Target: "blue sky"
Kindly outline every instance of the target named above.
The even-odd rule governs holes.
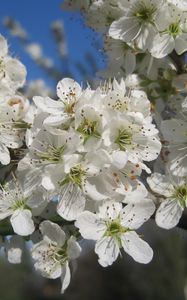
[[[23,48],[16,39],[10,36],[2,24],[3,17],[10,16],[19,21],[24,28],[29,34],[29,36],[33,42],[38,42],[42,45],[45,55],[54,59],[57,66],[60,70],[61,61],[59,60],[55,45],[53,41],[51,32],[50,31],[50,23],[56,20],[63,20],[65,29],[69,53],[69,58],[71,63],[71,67],[75,79],[79,81],[83,79],[78,71],[73,66],[75,63],[80,62],[85,63],[84,56],[87,52],[92,53],[97,62],[98,69],[103,66],[103,58],[99,50],[93,46],[93,41],[100,42],[100,37],[91,30],[85,27],[83,21],[78,13],[64,12],[61,8],[62,0],[34,0],[30,1],[26,0],[1,0],[0,19],[0,32],[8,38],[10,47],[11,53],[16,56],[26,65],[28,72],[28,80],[35,79],[41,77],[43,78],[51,85],[55,84],[44,73],[40,68],[36,66],[24,51]],[[87,68],[89,71],[89,67],[87,64]]]

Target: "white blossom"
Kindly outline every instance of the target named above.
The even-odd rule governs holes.
[[[187,134],[186,136],[187,128],[187,122],[186,122],[181,119],[169,119],[171,120],[166,120],[161,123],[161,130],[164,137],[164,138],[168,144],[167,148],[169,152],[168,153],[168,164],[171,172],[175,175],[180,177],[182,176],[186,176],[187,174],[187,155],[186,151],[187,147]]]
[[[13,236],[9,239],[6,240],[5,245],[5,251],[8,261],[13,264],[20,264],[22,259],[22,256],[24,248],[24,243],[23,238],[17,235],[16,235],[14,236]]]
[[[187,183],[185,179],[173,176],[170,174],[164,175],[157,173],[153,173],[147,180],[149,185],[153,192],[157,193],[163,199],[161,203],[156,212],[155,220],[158,226],[168,229],[175,227],[178,223],[182,215],[184,209],[187,205]]]
[[[104,35],[104,50],[108,56],[108,67],[96,74],[107,80],[99,83],[94,79],[85,86],[85,82],[80,84],[71,78],[64,78],[58,82],[56,90],[57,98],[40,79],[21,90],[25,82],[26,70],[23,64],[9,55],[7,41],[0,34],[0,182],[0,217],[3,234],[3,225],[7,226],[7,233],[14,233],[13,238],[5,234],[4,243],[0,245],[5,251],[8,261],[15,264],[20,263],[24,249],[24,240],[34,243],[31,253],[35,267],[44,277],[55,279],[61,277],[63,293],[69,284],[71,276],[70,268],[73,262],[80,254],[81,249],[75,238],[94,240],[96,253],[100,264],[105,267],[111,265],[124,250],[136,261],[145,264],[150,262],[153,256],[153,250],[136,231],[152,216],[157,206],[154,217],[156,224],[162,228],[169,229],[177,225],[187,204],[187,124],[186,120],[187,104],[186,91],[187,89],[185,67],[179,55],[187,51],[187,10],[186,0],[131,0],[106,0],[75,1],[67,0],[62,5],[68,9],[79,9],[87,24]],[[49,72],[54,62],[42,56],[42,48],[34,43],[27,43],[26,50],[36,62],[41,61]]]
[[[5,88],[8,87],[11,91],[15,91],[18,88],[22,87],[25,82],[26,73],[26,69],[24,65],[18,60],[13,58],[8,55],[8,47],[7,42],[4,37],[0,34],[0,86],[3,87],[5,86]]]
[[[70,277],[71,277],[69,265],[69,261],[76,259],[80,255],[81,249],[73,236],[67,239],[65,232],[61,228],[61,227],[56,224],[49,221],[45,221],[40,224],[40,230],[43,236],[43,240],[33,246],[32,251],[32,256],[35,261],[34,267],[45,277],[54,279],[60,277],[61,277],[62,285],[61,292],[63,293],[68,286],[70,282]]]
[[[137,204],[129,204],[123,208],[121,204],[113,201],[106,202],[101,206],[99,208],[99,212],[95,214],[86,210],[81,214],[79,216],[75,224],[79,229],[82,236],[86,239],[96,240],[95,252],[98,254],[100,264],[105,267],[112,264],[117,258],[120,252],[120,249],[123,248],[125,252],[132,256],[135,261],[142,263],[147,263],[151,261],[153,255],[153,251],[147,243],[141,239],[135,231],[138,228],[147,220],[148,220],[153,213],[155,208],[152,201],[148,200]]]
[[[16,111],[12,110],[11,106],[7,105],[0,105],[0,160],[1,164],[6,165],[10,163],[10,156],[8,148],[14,149],[18,148],[22,145],[23,141],[24,134],[22,126],[22,124],[25,125],[22,122],[17,120]]]
[[[163,7],[162,11],[159,13],[157,21],[159,30],[159,33],[154,37],[152,46],[151,51],[152,56],[157,58],[161,58],[169,54],[174,50],[176,50],[177,54],[180,55],[187,50],[187,18],[187,13],[180,10],[173,6],[169,6],[167,7]]]
[[[133,1],[129,8],[124,8],[124,15],[118,20],[114,21],[111,25],[109,29],[109,35],[115,39],[119,39],[125,41],[126,43],[130,42],[137,48],[145,50],[151,48],[152,40],[157,32],[155,24],[157,14],[159,14],[159,10],[163,3],[163,1],[159,0],[148,0],[140,1],[136,0],[138,1]]]
[[[21,236],[25,236],[29,235],[33,233],[35,229],[34,223],[32,217],[32,213],[38,215],[36,214],[41,212],[40,208],[45,202],[44,196],[41,190],[35,190],[37,191],[30,190],[29,185],[28,188],[26,183],[22,186],[19,181],[11,180],[13,181],[8,182],[5,186],[1,186],[0,193],[0,221],[10,216],[10,221],[13,228],[14,232]]]

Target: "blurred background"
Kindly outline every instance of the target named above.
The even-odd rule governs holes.
[[[82,254],[73,270],[72,282],[64,295],[60,295],[60,280],[47,280],[39,276],[34,270],[29,255],[25,249],[22,265],[12,265],[8,263],[0,255],[0,300],[53,300],[57,299],[72,300],[171,300],[187,300],[187,231],[178,228],[168,231],[159,229],[151,219],[145,226],[141,228],[141,233],[154,249],[154,260],[148,265],[141,265],[136,263],[126,254],[109,268],[103,268],[99,266],[94,250],[94,244],[84,241]],[[8,40],[11,54],[19,59],[26,65],[28,73],[26,87],[26,93],[30,98],[34,95],[55,95],[55,86],[59,79],[67,76],[72,77],[80,83],[93,82],[98,81],[97,72],[105,67],[106,59],[102,51],[102,37],[97,33],[86,27],[82,18],[78,12],[67,12],[62,10],[61,6],[63,1],[57,0],[33,1],[17,0],[1,0],[0,19],[0,31]]]

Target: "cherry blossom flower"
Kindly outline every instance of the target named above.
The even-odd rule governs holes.
[[[133,1],[129,8],[124,8],[124,15],[118,20],[114,21],[111,25],[109,29],[109,35],[113,38],[122,40],[126,42],[126,43],[131,42],[133,43],[135,47],[143,50],[150,49],[152,44],[152,40],[157,32],[155,24],[156,18],[163,3],[163,1],[149,0],[141,1]]]
[[[76,259],[80,255],[81,249],[79,245],[73,236],[68,239],[65,233],[61,228],[61,227],[56,224],[49,221],[45,221],[40,224],[40,230],[43,236],[43,240],[33,246],[32,251],[32,256],[35,261],[34,267],[45,277],[49,278],[54,279],[61,277],[62,284],[61,293],[63,293],[68,286],[70,282],[70,277],[71,277],[69,265],[69,261]]]
[[[18,60],[13,58],[8,55],[8,46],[7,42],[4,37],[0,34],[0,86],[3,87],[5,86],[5,88],[8,87],[11,91],[15,91],[16,89],[21,87],[24,85],[25,81],[26,73],[26,69],[24,65]]]
[[[168,229],[175,227],[178,223],[182,215],[183,210],[187,205],[187,184],[186,179],[173,176],[170,174],[164,175],[157,173],[153,173],[147,180],[149,185],[153,192],[154,192],[161,196],[163,199],[161,203],[156,212],[155,220],[158,226]]]
[[[34,191],[27,185],[27,183],[22,180],[23,186],[21,186],[20,182],[16,180],[9,181],[5,186],[1,186],[0,193],[0,219],[2,220],[10,216],[10,221],[13,228],[14,232],[21,236],[25,236],[29,235],[33,233],[35,229],[34,223],[32,219],[32,214],[36,215],[41,213],[41,207],[45,206],[45,200],[43,192],[39,189]]]
[[[187,17],[187,13],[180,10],[173,6],[169,6],[166,8],[165,6],[159,14],[157,21],[158,25],[159,33],[155,36],[153,40],[153,44],[150,51],[152,55],[157,58],[161,58],[169,54],[174,50],[180,55],[187,50],[187,23],[186,19]]]
[[[99,212],[95,214],[86,210],[81,214],[79,216],[75,224],[79,229],[82,236],[86,239],[96,240],[95,252],[98,254],[100,264],[105,267],[112,264],[117,258],[120,253],[120,249],[123,248],[126,253],[133,257],[134,260],[141,263],[147,263],[151,261],[153,255],[153,251],[147,243],[141,239],[135,231],[138,228],[147,220],[148,220],[153,213],[155,208],[153,202],[150,200],[135,204],[129,204],[123,208],[121,204],[116,202],[110,201],[105,203],[99,207]]]

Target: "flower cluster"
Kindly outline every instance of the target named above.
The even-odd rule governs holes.
[[[127,249],[126,241],[121,242],[121,234],[128,232],[129,240],[132,236],[134,244],[137,237],[137,256],[134,260],[147,263],[152,257],[152,252],[148,249],[148,257],[141,257],[148,244],[140,242],[134,231],[153,214],[155,208],[152,200],[148,198],[148,193],[140,178],[142,170],[150,171],[144,163],[154,160],[158,157],[161,148],[161,144],[158,138],[158,131],[152,121],[150,110],[150,103],[144,92],[137,90],[130,90],[123,80],[119,83],[115,80],[111,86],[99,87],[96,91],[90,88],[82,89],[80,85],[71,79],[66,78],[58,83],[57,88],[58,101],[45,97],[34,97],[34,102],[37,107],[37,113],[32,127],[28,129],[26,142],[28,149],[27,154],[19,161],[18,168],[19,172],[37,173],[38,182],[34,186],[41,184],[45,191],[50,194],[50,199],[57,199],[57,212],[59,216],[68,221],[76,221],[75,225],[79,228],[82,236],[91,240],[98,233],[97,224],[94,220],[99,216],[99,223],[103,229],[99,233],[99,237],[104,239],[104,242],[96,245],[96,251],[99,257],[99,262],[106,265],[111,264],[117,257],[120,247],[124,248],[126,252],[132,254]],[[110,245],[112,239],[117,250],[115,258],[113,256],[113,251]],[[93,227],[93,232],[89,230],[89,226]],[[86,236],[84,233],[85,227],[87,231]]]
[[[186,1],[180,0],[175,1],[151,0],[134,0],[130,1],[118,0],[109,0],[105,1],[101,0],[92,0],[88,5],[87,1],[80,1],[76,4],[82,11],[85,16],[88,25],[99,31],[107,32],[112,39],[118,40],[124,42],[124,48],[129,46],[135,50],[145,52],[147,49],[155,58],[161,58],[171,53],[174,48],[179,55],[187,50],[186,44],[187,34],[186,20],[187,12],[187,5]],[[67,2],[68,2],[70,8],[76,9],[72,1],[66,1],[64,5],[67,9]],[[84,6],[81,2],[85,2]]]
[[[162,172],[154,172],[147,180],[151,189],[160,199],[160,203],[155,219],[158,226],[168,229],[172,228],[177,225],[182,215],[183,210],[187,207],[187,202],[187,136],[186,107],[186,98],[182,101],[183,97],[179,97],[178,103],[174,105],[174,116],[162,121],[161,122],[160,127],[164,142],[163,153],[163,159],[165,163],[165,168],[158,171]]]
[[[58,101],[46,96],[34,96],[32,104],[15,90],[6,92],[1,103],[1,148],[0,157],[1,165],[6,168],[17,165],[17,171],[1,185],[0,196],[0,215],[1,223],[10,221],[13,232],[20,236],[29,236],[34,243],[31,254],[35,262],[35,267],[46,277],[53,278],[62,277],[62,291],[68,286],[70,279],[70,271],[68,262],[78,257],[81,249],[74,236],[78,230],[83,238],[97,240],[95,251],[98,255],[100,265],[107,266],[116,260],[119,253],[122,249],[140,263],[147,263],[152,259],[153,253],[149,245],[139,237],[135,230],[148,220],[154,212],[155,206],[149,196],[146,188],[141,179],[142,170],[150,174],[150,170],[145,164],[158,158],[161,148],[161,144],[158,137],[158,131],[152,121],[150,103],[144,91],[132,88],[123,79],[119,82],[115,79],[110,83],[102,85],[95,90],[90,87],[83,88],[76,82],[69,78],[64,78],[57,85],[57,91]],[[21,250],[19,250],[19,241],[14,242],[15,237],[6,247],[9,261],[16,263],[20,262]],[[64,232],[59,226],[52,221],[56,219],[60,222],[75,223],[73,234],[67,224]],[[35,236],[39,229],[42,236],[38,242]],[[7,86],[14,86],[7,81]],[[15,250],[12,244],[16,243]],[[6,42],[2,36],[2,41]]]
[[[95,249],[99,264],[105,267],[111,265],[124,251],[137,262],[146,264],[152,260],[153,251],[147,242],[136,231],[155,214],[155,221],[158,226],[169,229],[177,225],[187,204],[187,121],[186,74],[173,58],[187,51],[187,2],[183,0],[135,0],[129,1],[123,0],[67,1],[63,4],[66,9],[81,9],[88,25],[105,34],[104,46],[109,58],[108,69],[99,73],[105,78],[111,78],[95,88],[82,85],[70,78],[65,78],[58,82],[56,90],[57,101],[43,93],[28,100],[19,90],[24,85],[26,74],[25,67],[16,59],[9,56],[7,41],[0,35],[0,195],[0,230],[9,228],[7,235],[13,235],[3,243],[8,260],[13,263],[20,263],[25,237],[32,242],[31,254],[36,269],[45,277],[54,279],[61,276],[62,292],[69,286],[72,265],[81,253],[80,240],[85,239],[95,241]],[[44,83],[40,82],[32,87],[29,96]]]
[[[24,137],[24,128],[30,116],[31,115],[27,116],[27,112],[29,107],[29,102],[16,91],[24,85],[25,81],[26,74],[26,70],[24,66],[20,61],[9,56],[8,51],[8,47],[7,42],[4,37],[0,35],[0,163],[6,165],[10,163],[10,154],[8,149],[16,149],[22,146]]]
[[[156,79],[158,75],[158,69],[172,68],[172,63],[168,56],[174,51],[179,55],[183,54],[187,49],[187,4],[186,0],[178,0],[174,1],[168,0],[134,0],[130,1],[124,0],[110,0],[74,1],[66,0],[63,4],[64,8],[73,10],[79,8],[84,16],[87,25],[100,32],[104,35],[104,51],[107,55],[108,59],[108,65],[106,70],[98,73],[103,77],[121,77],[135,72],[140,75],[141,74],[152,79]]]
[[[154,112],[154,119],[160,131],[163,147],[160,158],[154,165],[155,172],[147,180],[156,203],[158,207],[155,218],[157,224],[162,227],[168,229],[177,225],[187,202],[187,162],[186,145],[187,141],[186,104],[186,71],[183,60],[178,56],[186,52],[187,48],[187,0],[172,0],[162,1],[148,0],[116,1],[118,0],[94,1],[85,2],[85,6],[80,0],[75,8],[72,1],[65,1],[64,6],[67,10],[67,2],[69,5],[68,9],[80,9],[86,20],[87,24],[96,30],[102,32],[104,36],[104,51],[107,55],[108,63],[106,70],[102,70],[98,74],[105,78],[110,78],[114,76],[119,79],[123,76],[127,76],[126,82],[130,85],[132,89],[145,91],[151,101]]]

